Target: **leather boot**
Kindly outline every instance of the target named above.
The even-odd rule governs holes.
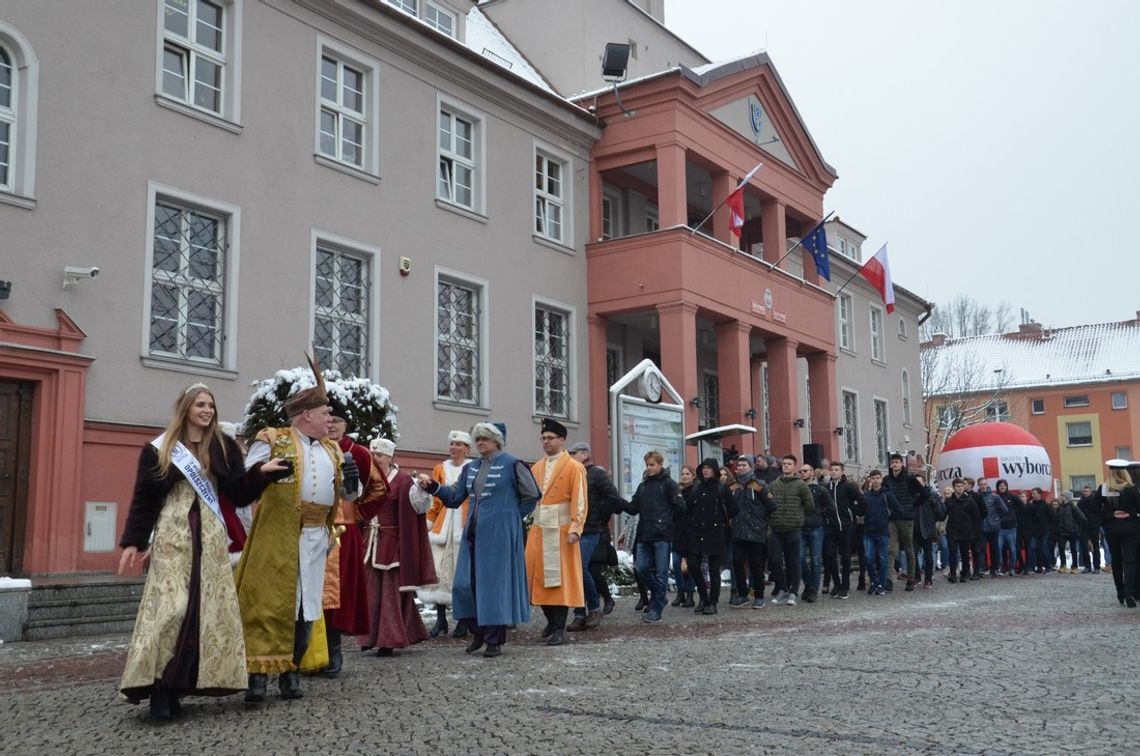
[[[471,641],[465,649],[465,652],[469,654],[477,651],[484,646],[484,637],[481,633],[476,633]]]
[[[682,591],[678,590],[673,601],[669,604],[673,607],[677,607],[681,606],[684,598],[684,594]]]
[[[689,591],[684,594],[684,599],[682,603],[682,608],[693,608],[695,604],[692,591]]]
[[[469,631],[469,623],[465,618],[457,621],[455,630],[451,634],[451,638],[461,638],[466,637]]]
[[[448,634],[448,623],[446,617],[446,607],[441,605],[437,605],[437,620],[429,632],[429,638],[435,638],[442,634]]]
[[[551,646],[557,646],[565,643],[566,620],[568,613],[567,607],[550,607],[547,616],[553,626],[553,631],[546,641],[546,645]],[[548,608],[544,607],[544,611]]]
[[[159,688],[154,688],[151,693],[149,703],[149,711],[151,719],[157,721],[169,721],[175,718],[171,708],[171,696],[167,690]]]
[[[596,628],[601,624],[603,615],[601,610],[595,610],[588,613],[585,619],[585,627],[588,629],[592,629]]]
[[[250,674],[248,678],[248,688],[246,692],[244,701],[254,703],[264,702],[267,694],[267,674]]]
[[[282,673],[279,677],[279,684],[280,698],[287,700],[293,700],[303,698],[303,692],[300,686],[300,674],[295,670],[290,672]]]
[[[343,666],[343,659],[341,647],[341,632],[336,630],[329,629],[327,632],[327,644],[329,659],[328,665],[323,672],[323,675],[328,678],[336,678],[342,670]]]

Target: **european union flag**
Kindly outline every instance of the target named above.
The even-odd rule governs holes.
[[[802,246],[812,254],[817,271],[823,278],[830,282],[830,275],[829,256],[826,233],[823,225],[821,222],[802,239]]]

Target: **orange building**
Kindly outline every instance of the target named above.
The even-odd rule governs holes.
[[[1094,486],[1105,478],[1105,460],[1115,457],[1132,459],[1140,436],[1140,311],[1135,320],[1052,329],[1037,323],[1022,324],[1017,332],[948,340],[939,334],[923,346],[923,364],[933,374],[925,376],[927,415],[937,449],[954,427],[974,421],[1005,420],[1025,427],[1041,441],[1048,453],[1058,489],[1069,489],[1078,494],[1084,485]]]
[[[595,451],[608,449],[606,388],[629,367],[649,356],[686,399],[686,430],[752,421],[763,408],[769,409],[767,433],[723,440],[744,452],[801,453],[804,438],[797,377],[798,360],[807,361],[810,424],[806,437],[832,459],[836,454],[837,399],[834,299],[821,285],[811,257],[798,250],[781,261],[787,251],[822,218],[823,197],[837,173],[824,162],[767,55],[761,54],[692,69],[680,66],[574,98],[604,121],[603,135],[593,149],[589,177],[588,308],[591,422]],[[757,163],[764,164],[744,188],[745,223],[739,239],[731,233],[725,199]]]

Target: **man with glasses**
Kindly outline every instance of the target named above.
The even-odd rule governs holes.
[[[547,625],[543,632],[547,645],[561,645],[566,640],[564,635],[569,608],[585,607],[581,550],[578,544],[584,528],[588,509],[587,497],[588,491],[586,471],[583,465],[564,450],[568,430],[560,422],[547,418],[542,421],[540,438],[545,456],[532,466],[532,473],[542,492],[542,497],[534,511],[534,520],[527,537],[525,555],[531,603],[540,607],[547,618]]]

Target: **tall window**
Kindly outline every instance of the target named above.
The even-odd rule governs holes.
[[[881,362],[885,362],[885,358],[883,333],[883,311],[873,306],[869,308],[870,312],[870,325],[871,355],[872,359]]]
[[[903,423],[907,426],[911,425],[910,385],[909,374],[907,370],[903,369],[901,373],[902,413],[903,411]]]
[[[605,187],[603,191],[602,204],[602,236],[604,240],[616,238],[626,235],[625,226],[625,217],[624,198],[620,190],[615,187]]]
[[[878,465],[887,465],[889,455],[889,437],[887,403],[884,399],[874,399],[874,411],[876,446],[876,460]]]
[[[450,37],[455,37],[456,18],[453,14],[430,2],[427,2],[425,7],[423,20],[430,26]],[[410,12],[414,13],[414,9]]]
[[[313,342],[315,351],[322,365],[336,369],[346,376],[363,377],[368,375],[369,312],[369,261],[361,256],[326,247],[318,246],[316,251]]]
[[[564,182],[566,171],[564,162],[556,159],[540,151],[536,151],[535,158],[535,230],[538,235],[556,242],[564,242],[563,224],[565,187]]]
[[[439,162],[438,195],[440,199],[470,209],[475,209],[476,153],[475,145],[476,125],[474,121],[442,107],[439,114]]]
[[[1045,403],[1043,398],[1031,398],[1031,413],[1035,415],[1045,414]]]
[[[1086,421],[1082,422],[1077,422],[1065,423],[1066,427],[1068,446],[1072,447],[1079,446],[1093,446],[1093,440],[1091,422]]]
[[[1070,489],[1076,497],[1080,497],[1082,489],[1086,486],[1092,489],[1096,489],[1096,477],[1093,475],[1072,475]]]
[[[482,321],[481,288],[471,283],[441,279],[438,284],[437,297],[437,358],[436,397],[442,400],[478,406],[481,398],[481,325]]]
[[[12,139],[15,131],[16,119],[14,90],[15,80],[13,73],[12,57],[4,47],[0,46],[0,189],[8,190],[12,189],[12,173],[11,169],[12,155]]]
[[[536,305],[534,312],[535,413],[569,418],[570,406],[570,338],[569,313],[541,305]]]
[[[962,416],[961,407],[957,404],[950,404],[946,405],[940,405],[937,409],[939,428],[943,430],[954,430],[961,424]]]
[[[1123,392],[1111,392],[1111,406],[1113,410],[1126,409],[1127,407],[1127,393],[1122,391]]]
[[[162,93],[172,98],[219,115],[223,115],[225,69],[227,64],[226,48],[227,40],[226,8],[222,5],[204,0],[164,0],[163,11]]]
[[[647,204],[646,209],[646,232],[653,232],[659,230],[660,226],[658,206],[653,204]]]
[[[842,394],[844,458],[846,462],[858,463],[859,452],[858,437],[858,399],[856,393],[844,390]]]
[[[154,207],[154,221],[149,335],[149,352],[154,355],[221,365],[225,330],[225,296],[228,242],[226,218],[159,198]]]
[[[985,408],[986,422],[1007,422],[1010,418],[1008,403],[1002,400],[995,400],[988,403]]]
[[[839,338],[839,346],[844,349],[850,350],[854,350],[854,340],[852,326],[852,310],[853,304],[851,295],[846,294],[840,294],[838,298]]]
[[[320,154],[357,167],[364,167],[366,138],[365,71],[329,55],[323,55],[321,59],[319,144]]]
[[[712,372],[706,372],[703,377],[704,415],[704,424],[706,428],[719,427],[719,379],[717,374]]]

